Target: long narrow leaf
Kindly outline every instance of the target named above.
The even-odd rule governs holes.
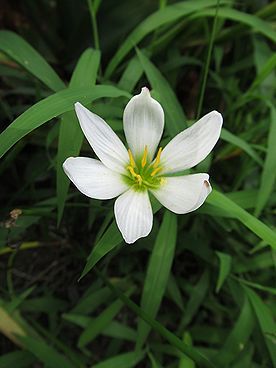
[[[141,307],[147,314],[153,318],[155,318],[157,314],[165,292],[173,260],[176,242],[177,225],[176,216],[170,212],[166,211],[154,245],[147,270],[141,301]],[[141,347],[144,343],[150,330],[150,326],[140,319],[138,323],[138,331],[137,346]]]
[[[37,78],[53,91],[58,91],[65,88],[65,84],[42,56],[27,42],[20,36],[10,31],[6,31],[2,30],[0,33],[0,50],[2,51],[15,61],[32,75]]]
[[[40,101],[31,107],[11,123],[0,135],[0,158],[17,142],[22,138],[35,129],[39,127],[51,119],[60,115],[68,111],[72,111],[74,107],[74,103],[78,101],[84,104],[90,103],[92,101],[104,97],[117,97],[124,96],[129,97],[129,94],[112,86],[100,85],[93,88],[82,87],[80,88],[69,88],[54,94]]]
[[[65,202],[69,187],[69,180],[62,168],[62,164],[68,156],[78,156],[83,140],[83,134],[80,128],[78,121],[74,112],[67,112],[61,118],[59,135],[57,161],[57,193],[58,215],[58,223],[60,222],[63,212]],[[70,88],[87,87],[91,88],[95,85],[100,59],[100,52],[92,49],[87,49],[81,56],[73,73],[69,86]]]

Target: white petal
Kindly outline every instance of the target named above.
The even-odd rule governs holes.
[[[87,109],[79,103],[75,103],[75,110],[81,126],[83,132],[94,151],[101,161],[109,168],[118,172],[123,173],[125,172],[125,167],[128,163],[129,159],[128,153],[125,147],[122,142],[107,123],[101,118]]]
[[[164,149],[161,155],[161,164],[164,168],[161,174],[173,173],[193,167],[203,160],[211,151],[219,138],[223,120],[221,114],[216,111],[212,111],[200,119],[200,120],[190,127],[177,135],[172,139]]]
[[[121,174],[111,170],[98,160],[84,157],[75,157],[77,158],[70,157],[62,164],[65,172],[69,178],[82,193],[91,198],[98,199],[108,199],[116,197],[121,194],[129,188],[124,182]]]
[[[208,180],[209,178],[209,174],[197,174],[175,177],[166,177],[165,182],[160,188],[156,190],[152,190],[152,192],[159,202],[174,213],[181,214],[187,213],[195,210],[201,206],[212,189],[210,184]]]
[[[139,192],[130,189],[119,197],[115,202],[114,210],[115,214],[116,221],[119,229],[124,239],[128,243],[133,243],[139,238],[147,236],[150,232],[152,228],[153,220],[153,215],[148,193],[147,191]]]
[[[141,158],[146,145],[147,146],[150,160],[152,160],[154,154],[162,136],[164,125],[164,113],[160,104],[152,98],[148,89],[144,87],[139,95],[134,96],[128,103],[124,111],[123,121],[124,123],[124,130],[129,147],[136,158]]]

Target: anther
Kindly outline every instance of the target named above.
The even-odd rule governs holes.
[[[143,169],[145,167],[147,162],[147,159],[148,149],[146,144],[144,151],[141,163]]]
[[[153,165],[153,167],[155,170],[158,166],[159,165],[162,151],[162,147],[160,147],[157,154],[155,161]]]
[[[137,174],[136,178],[137,180],[139,185],[141,186],[143,181],[141,176],[138,174]]]
[[[136,167],[135,161],[133,157],[132,153],[130,149],[128,149],[128,153],[131,167],[133,168]]]
[[[150,177],[152,177],[156,175],[162,168],[161,167],[157,167],[157,169],[156,167],[150,175],[152,176]]]
[[[131,166],[127,166],[127,168],[130,172],[134,179],[135,178],[137,180],[139,185],[142,185],[143,180],[141,176],[135,172],[133,167]]]

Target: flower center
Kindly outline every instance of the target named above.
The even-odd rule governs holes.
[[[148,162],[148,149],[146,145],[143,154],[140,160],[135,161],[132,153],[130,149],[128,149],[129,159],[129,164],[126,168],[128,173],[126,179],[130,185],[134,186],[134,189],[138,190],[155,189],[159,188],[164,182],[165,178],[156,175],[162,170],[160,163],[160,159],[162,151],[162,147],[160,147],[157,153],[155,160],[151,162]]]

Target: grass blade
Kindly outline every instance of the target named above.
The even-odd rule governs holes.
[[[21,336],[20,339],[24,347],[29,351],[36,356],[38,360],[44,363],[47,367],[52,368],[62,367],[65,368],[76,368],[66,357],[55,350],[55,349],[44,342],[32,337],[28,336]]]
[[[11,123],[0,135],[0,158],[17,142],[22,138],[35,129],[39,127],[51,119],[68,111],[72,111],[74,108],[74,103],[78,101],[84,104],[90,103],[93,100],[104,97],[118,97],[122,96],[129,97],[128,93],[111,86],[100,85],[93,88],[82,87],[78,88],[69,88],[54,94],[40,101],[28,109]]]
[[[42,56],[27,42],[23,38],[16,34],[10,31],[6,31],[2,30],[0,33],[0,49],[12,59],[14,60],[31,74],[37,78],[41,81],[48,87],[52,90],[56,92],[64,88],[65,88],[65,84]]]
[[[134,367],[144,358],[145,354],[143,351],[135,351],[133,352],[132,352],[121,354],[103,361],[97,364],[92,366],[92,368],[113,368],[117,367],[124,368],[130,368]]]
[[[159,10],[152,14],[137,26],[131,33],[123,43],[118,50],[110,62],[106,70],[105,78],[109,78],[119,64],[132,48],[136,46],[143,38],[160,27],[172,22],[176,21],[182,17],[186,16],[201,9],[206,7],[210,7],[216,5],[216,0],[198,0],[196,1],[184,1],[171,5]]]
[[[79,125],[79,123],[74,112],[66,112],[61,119],[58,143],[57,164],[56,171],[57,169],[57,196],[58,218],[58,223],[60,223],[69,187],[69,180],[63,170],[62,165],[66,158],[73,156],[78,156],[83,140],[83,134]],[[95,84],[100,61],[100,52],[92,49],[88,49],[83,52],[80,58],[73,73],[69,86],[70,88],[87,87],[92,88]]]
[[[264,304],[260,297],[251,289],[243,285],[243,287],[249,299],[258,321],[263,334],[264,341],[270,354],[270,356],[273,366],[276,366],[276,354],[275,343],[270,338],[275,336],[276,326],[271,312],[268,307]]]
[[[123,240],[121,233],[119,231],[115,221],[113,221],[107,230],[104,234],[96,244],[89,256],[86,263],[85,267],[79,279],[79,280],[85,276],[97,263],[98,261],[113,249],[120,244]]]
[[[173,346],[181,352],[185,354],[189,357],[197,364],[202,368],[215,368],[215,366],[210,362],[211,361],[194,348],[184,343],[175,335],[167,329],[161,324],[157,321],[148,315],[142,308],[138,307],[135,303],[116,287],[110,283],[108,279],[101,273],[98,270],[97,272],[104,281],[108,287],[112,290],[114,294],[120,298],[124,303],[126,305],[136,314],[146,322],[157,332]]]
[[[216,292],[218,293],[229,274],[231,269],[232,257],[229,255],[228,254],[217,251],[216,254],[218,256],[219,260],[219,273],[216,286]]]
[[[261,212],[266,204],[272,193],[274,189],[274,185],[276,177],[276,147],[275,143],[276,131],[276,109],[272,104],[271,109],[271,120],[269,133],[268,138],[267,151],[263,171],[261,177],[261,181],[260,188],[258,194],[255,213],[257,217]]]
[[[118,299],[101,312],[101,314],[90,322],[86,327],[80,336],[78,341],[78,345],[81,349],[85,346],[99,335],[111,322],[120,311],[123,306],[124,305],[122,301]],[[133,288],[126,294],[130,295],[133,290]]]
[[[245,346],[252,332],[254,325],[254,319],[253,312],[251,306],[247,297],[245,297],[241,310],[240,314],[233,328],[230,333],[227,337],[225,342],[219,353],[215,356],[214,360],[218,367],[220,367],[231,363],[237,356],[240,352],[241,346]]]
[[[153,318],[155,318],[160,306],[166,289],[175,251],[177,228],[177,223],[176,216],[170,212],[166,211],[156,239],[154,247],[149,261],[141,300],[141,307],[147,314]],[[150,331],[150,326],[140,319],[138,322],[138,330],[137,347],[141,349]]]
[[[273,248],[276,249],[276,233],[270,228],[265,224],[249,213],[243,209],[230,199],[223,194],[215,190],[213,190],[211,194],[207,199],[207,203],[209,203],[223,210],[232,218],[238,219],[240,221],[248,228],[258,236],[266,242]]]

